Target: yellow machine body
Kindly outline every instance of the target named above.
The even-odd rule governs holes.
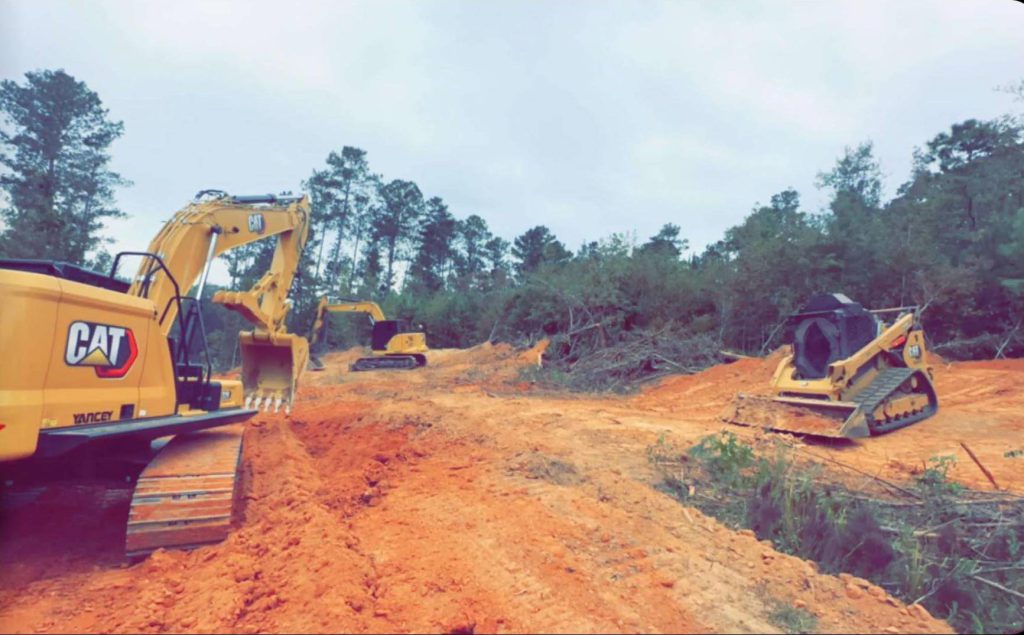
[[[327,316],[331,313],[359,313],[367,315],[373,325],[373,332],[371,338],[371,356],[358,359],[349,367],[354,371],[386,369],[409,369],[424,366],[428,362],[425,354],[429,351],[425,334],[420,331],[412,330],[406,322],[399,320],[387,320],[380,306],[370,301],[352,300],[331,304],[326,297],[320,299],[315,320],[310,335],[310,340],[316,342],[323,338],[327,323]],[[309,366],[311,370],[323,370],[324,365],[317,355],[311,355]]]
[[[155,471],[147,469],[139,478],[126,545],[129,553],[147,552],[161,546],[194,545],[196,536],[224,536],[229,518],[208,516],[208,496],[232,497],[220,486],[208,491],[201,485],[209,475],[235,486],[236,472],[221,473],[224,465],[237,464],[241,447],[241,433],[213,435],[199,431],[243,421],[258,413],[250,405],[289,408],[309,353],[306,339],[286,332],[287,295],[308,231],[309,208],[306,197],[231,197],[221,192],[213,199],[193,202],[168,221],[146,251],[119,255],[109,276],[60,262],[0,260],[0,391],[0,468],[26,471],[70,454],[81,446],[117,441],[148,444],[153,439],[177,435]],[[198,304],[212,258],[228,249],[273,236],[279,238],[271,268],[251,291],[216,293],[214,301],[243,314],[255,327],[239,334],[244,368],[241,380],[213,379],[211,366],[192,354],[195,341],[205,336]],[[129,283],[115,276],[121,255],[142,256],[141,266]],[[194,299],[185,295],[200,280]],[[201,472],[206,468],[220,470],[216,475]]]
[[[818,358],[825,370],[819,375],[801,371],[796,347],[802,346],[813,354],[824,355],[820,350],[815,352],[813,338],[818,337],[817,348],[824,349],[828,338],[805,327],[790,352],[779,363],[772,377],[773,398],[739,394],[723,414],[723,419],[732,423],[819,436],[843,438],[862,438],[890,431],[922,420],[934,414],[938,406],[932,367],[928,363],[925,337],[913,306],[867,312],[843,296],[835,295],[864,313],[858,317],[900,313],[890,324],[873,317],[877,330],[868,342],[844,358],[836,358],[837,341],[830,342],[830,359]],[[796,316],[798,324],[810,324],[829,311],[817,313],[811,311]]]

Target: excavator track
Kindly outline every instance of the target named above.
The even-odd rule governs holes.
[[[244,426],[233,425],[211,430],[175,436],[159,453],[140,475],[132,498],[126,534],[125,551],[128,557],[142,556],[161,548],[187,549],[221,541],[227,536],[231,528],[236,496],[240,489],[239,478]]]
[[[387,355],[389,356],[360,358],[353,363],[350,368],[353,371],[386,370],[400,369],[403,370],[413,369],[422,365],[416,357],[411,355]]]

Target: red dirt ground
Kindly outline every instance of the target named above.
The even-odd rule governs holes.
[[[130,567],[120,561],[128,491],[86,486],[49,487],[36,501],[8,509],[0,527],[0,631],[74,632],[261,631],[627,632],[779,632],[767,617],[775,600],[803,607],[817,616],[819,630],[834,632],[951,632],[919,607],[909,608],[864,580],[818,574],[812,564],[778,552],[746,532],[736,532],[655,490],[644,450],[662,434],[683,446],[723,427],[717,416],[736,392],[763,392],[775,360],[744,360],[691,376],[669,378],[633,397],[590,397],[538,391],[520,379],[519,369],[536,362],[540,349],[520,353],[504,346],[481,345],[473,349],[433,351],[427,369],[349,373],[346,367],[360,351],[329,354],[327,371],[306,374],[293,416],[262,415],[246,425],[244,520],[224,543],[187,552],[160,552]],[[1024,446],[1024,398],[1019,388],[1024,361],[942,364],[937,369],[941,413],[922,424],[862,443],[808,448],[896,482],[908,480],[930,456],[949,453],[959,458],[952,477],[978,488],[992,488],[957,443],[965,440],[1004,488],[1024,493],[1024,459],[1003,456]],[[729,426],[741,436],[758,432]]]

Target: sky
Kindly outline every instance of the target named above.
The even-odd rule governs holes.
[[[698,251],[775,193],[792,186],[800,192],[806,211],[822,210],[829,196],[814,186],[816,173],[830,168],[846,147],[871,140],[885,175],[884,192],[890,197],[909,174],[913,149],[965,118],[990,119],[1021,108],[998,88],[1024,79],[1024,5],[1010,0],[699,2],[527,0],[381,2],[303,1],[120,1],[0,0],[0,78],[18,80],[29,70],[62,68],[97,91],[114,120],[124,121],[125,135],[111,146],[112,167],[134,184],[117,192],[117,202],[131,218],[108,223],[113,251],[144,248],[163,223],[200,189],[215,188],[241,194],[292,191],[333,151],[349,145],[365,149],[373,172],[416,182],[426,197],[441,196],[458,218],[477,213],[508,241],[536,224],[547,225],[569,248],[616,233],[634,233],[641,242],[671,221]]]

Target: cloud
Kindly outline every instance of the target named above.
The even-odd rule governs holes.
[[[197,190],[211,186],[242,192],[294,189],[333,150],[352,144],[367,149],[372,168],[386,177],[416,180],[426,195],[443,197],[456,215],[481,214],[496,232],[510,239],[533,225],[546,224],[568,245],[634,229],[643,240],[666,222],[676,222],[696,248],[716,239],[755,205],[785,187],[796,187],[812,210],[826,202],[812,184],[817,171],[829,168],[844,147],[872,138],[893,192],[909,169],[911,149],[962,118],[996,116],[1010,108],[1010,99],[991,88],[1018,79],[1022,72],[1006,62],[1024,55],[1016,3],[856,2],[630,3],[470,2],[92,2],[10,0],[0,5],[0,21],[9,26],[0,45],[0,77],[17,78],[28,69],[63,67],[95,88],[127,133],[112,146],[116,167],[137,184],[118,196],[131,220],[110,224],[119,248],[136,248]]]

